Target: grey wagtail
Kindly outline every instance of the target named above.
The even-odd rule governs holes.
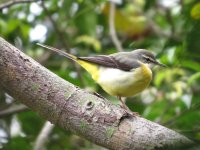
[[[45,45],[37,43],[38,45],[56,52],[78,63],[79,64],[90,73],[94,81],[95,81],[109,94],[118,97],[122,104],[122,107],[127,110],[130,111],[121,97],[128,97],[133,96],[143,91],[150,83],[152,79],[152,73],[151,69],[154,65],[158,65],[164,67],[166,66],[158,61],[157,61],[153,53],[149,51],[144,49],[140,49],[134,50],[130,52],[120,52],[109,55],[101,55],[89,57],[78,57],[67,53],[58,49]]]

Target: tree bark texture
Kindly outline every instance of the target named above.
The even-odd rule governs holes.
[[[87,92],[79,88],[64,80],[48,70],[13,46],[0,37],[0,87],[6,92],[36,112],[45,119],[57,125],[66,130],[70,130],[72,133],[77,134],[97,144],[113,150],[135,150],[175,148],[178,147],[193,144],[192,141],[176,132],[140,117],[132,117],[126,113],[126,111],[118,106],[112,104],[107,100],[96,95]]]

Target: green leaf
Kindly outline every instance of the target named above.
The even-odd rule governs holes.
[[[195,71],[200,71],[200,64],[197,62],[190,60],[183,60],[181,63],[182,67],[185,67],[191,69]]]
[[[32,149],[31,146],[30,142],[27,137],[14,137],[8,140],[10,141],[4,145],[3,148],[5,150],[30,150]]]
[[[44,120],[40,119],[39,118],[38,114],[37,116],[36,113],[29,111],[28,112],[20,113],[18,116],[19,119],[22,123],[22,132],[23,130],[26,134],[30,135],[34,135],[37,136],[37,135],[40,131],[41,127],[43,126]],[[34,124],[34,128],[33,126]]]
[[[83,35],[76,38],[76,43],[82,43],[90,46],[91,45],[95,51],[99,52],[101,49],[101,45],[100,41],[99,41],[96,39],[90,36],[86,35]]]
[[[194,74],[188,79],[188,84],[190,85],[194,82],[195,82],[199,83],[200,79],[200,72],[198,72]]]
[[[191,16],[193,19],[200,20],[200,3],[198,3],[196,4],[192,7],[191,13]]]

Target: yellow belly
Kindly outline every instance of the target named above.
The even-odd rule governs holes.
[[[101,67],[99,73],[99,77],[97,81],[97,82],[105,91],[111,95],[116,96],[129,97],[137,94],[143,91],[149,84],[152,78],[152,73],[150,69],[146,65],[142,65],[141,67],[129,72],[122,71],[118,69],[106,68]]]
[[[149,84],[152,78],[152,73],[148,66],[142,64],[141,67],[129,72],[120,70],[118,69],[110,68],[100,67],[97,65],[80,60],[76,61],[90,73],[93,79],[109,94],[115,96],[129,97],[137,94],[143,91]]]

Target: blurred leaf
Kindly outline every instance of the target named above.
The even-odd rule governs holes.
[[[189,130],[195,130],[198,126],[199,128],[200,122],[200,120],[199,120],[195,118],[200,118],[200,112],[196,111],[191,111],[193,112],[187,112],[189,113],[180,116],[173,125],[175,127],[179,129],[179,131],[183,132]],[[196,134],[195,132],[194,134]],[[191,121],[188,121],[189,120]]]
[[[191,16],[192,18],[197,20],[200,19],[200,3],[195,4],[192,8],[191,12]]]
[[[82,1],[84,2],[80,3],[79,7],[80,7],[77,13],[78,15],[75,20],[75,21],[77,28],[78,26],[79,34],[84,34],[82,35],[86,34],[89,35],[94,36],[96,35],[96,31],[95,31],[97,23],[97,16],[95,15],[94,6],[92,2],[93,1]]]
[[[196,21],[194,22],[193,23],[190,28],[191,28],[187,34],[186,39],[186,51],[187,49],[186,57],[188,57],[191,62],[192,59],[197,61],[200,62],[199,52],[200,48],[199,40],[200,38],[200,21]],[[198,66],[200,66],[199,64],[198,62]],[[194,64],[190,65],[193,66],[193,65]],[[188,60],[187,58],[186,61]]]
[[[99,41],[96,39],[90,36],[84,35],[77,37],[76,40],[77,43],[82,43],[89,46],[91,45],[95,51],[96,50],[98,53],[101,49],[101,45],[100,41]]]
[[[183,95],[183,91],[186,87],[186,83],[181,81],[177,81],[172,84],[174,88],[176,91],[177,97],[181,97],[179,96]]]
[[[183,67],[186,67],[195,71],[200,71],[200,64],[197,62],[190,60],[183,60],[181,64]]]
[[[13,32],[16,31],[19,26],[20,21],[17,19],[13,19],[9,20],[7,28],[9,30],[6,32],[11,33]]]
[[[80,86],[81,84],[78,78],[77,72],[66,70],[53,70],[53,72],[62,78],[73,84],[77,86]]]
[[[154,84],[158,87],[161,85],[166,76],[165,72],[160,72],[158,73],[157,73],[155,78],[154,79]]]
[[[23,27],[21,25],[21,29],[23,38],[28,39],[29,36],[30,26],[26,24],[24,24]]]
[[[154,120],[160,115],[163,113],[163,110],[166,106],[167,108],[167,102],[164,100],[160,101],[159,101],[148,106],[146,108],[144,112],[145,118],[149,119],[150,120]],[[162,110],[160,109],[158,108],[162,108]]]
[[[27,137],[13,137],[15,138],[11,138],[8,143],[4,145],[3,149],[6,150],[30,150],[32,149],[31,146],[30,142],[28,141]]]
[[[130,37],[139,36],[145,33],[147,30],[148,25],[146,17],[140,14],[140,10],[143,5],[142,3],[141,6],[137,6],[131,3],[129,3],[122,9],[116,9],[115,14],[115,23],[116,31],[122,34]],[[104,7],[103,11],[107,18],[108,20],[110,5],[108,4]]]
[[[36,114],[36,113],[29,111],[28,112],[20,113],[18,116],[19,119],[22,123],[22,131],[23,131],[28,135],[35,135],[35,136],[39,133],[42,126],[43,126],[44,120],[40,119],[42,118],[39,119],[37,115]],[[34,123],[34,128],[33,126]]]
[[[188,84],[190,85],[194,82],[200,83],[200,72],[198,72],[194,74],[188,79]]]
[[[179,68],[170,68],[168,69],[163,69],[162,71],[158,70],[156,73],[154,80],[154,84],[159,87],[163,82],[165,82],[169,84],[170,82],[170,84],[174,82],[174,80],[175,80],[184,75],[185,75],[185,71],[183,69]]]

